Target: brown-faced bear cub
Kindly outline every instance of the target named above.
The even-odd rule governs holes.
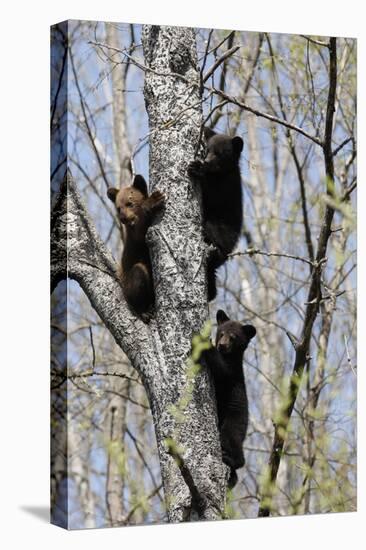
[[[147,230],[152,223],[154,215],[164,207],[165,199],[163,194],[159,191],[154,191],[149,197],[146,182],[141,175],[136,175],[132,185],[123,189],[109,188],[107,192],[108,197],[116,206],[119,218],[126,229],[126,235],[122,257],[122,285],[124,296],[131,310],[142,318],[145,322],[149,321],[154,303],[154,291],[149,250],[145,239]]]
[[[216,345],[202,353],[200,362],[210,370],[213,376],[217,404],[218,420],[223,460],[231,469],[231,473],[228,483],[229,488],[233,488],[237,481],[236,469],[241,468],[244,464],[243,443],[246,435],[248,423],[248,405],[243,367],[243,355],[250,341],[256,334],[256,329],[251,325],[243,325],[239,322],[230,320],[223,310],[218,310],[216,315],[218,326],[216,336]]]
[[[233,251],[241,232],[243,217],[241,180],[239,161],[243,146],[243,140],[238,136],[232,138],[226,135],[218,134],[205,126],[204,133],[207,144],[207,153],[204,161],[198,160],[191,162],[188,168],[188,174],[192,181],[200,184],[202,193],[203,227],[204,238],[207,244],[213,245],[214,249],[209,254],[207,262],[208,296],[209,302],[216,297],[216,279],[215,275],[216,269],[226,261],[227,255]]]

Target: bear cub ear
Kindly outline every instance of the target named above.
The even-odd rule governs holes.
[[[225,322],[230,320],[229,318],[223,310],[218,310],[216,315],[216,319],[218,324],[219,325]]]
[[[147,184],[143,176],[138,174],[135,177],[132,185],[137,189],[146,197],[148,196],[148,193]]]
[[[211,128],[204,126],[204,136],[207,143],[212,137],[214,137],[216,134],[216,132],[211,129]]]
[[[254,326],[250,325],[244,325],[243,324],[242,329],[245,335],[249,340],[253,338],[256,334],[256,330]]]
[[[114,203],[115,203],[116,197],[118,193],[119,190],[115,188],[108,188],[107,193],[108,198]]]
[[[232,144],[234,152],[238,155],[242,152],[244,144],[244,143],[241,137],[237,136],[235,136],[232,140]]]

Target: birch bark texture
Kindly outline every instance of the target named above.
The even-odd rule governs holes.
[[[166,197],[166,210],[148,231],[148,239],[152,261],[156,299],[155,316],[147,325],[133,315],[125,303],[118,280],[116,263],[95,229],[70,173],[62,186],[55,210],[52,228],[54,240],[51,275],[57,281],[65,275],[63,250],[67,241],[68,256],[67,275],[79,282],[91,304],[141,377],[149,399],[154,423],[169,521],[176,522],[200,519],[217,519],[224,515],[228,468],[222,463],[213,388],[207,370],[201,369],[193,380],[193,390],[183,410],[177,415],[175,410],[186,396],[189,379],[188,361],[193,335],[199,332],[208,316],[205,268],[206,247],[202,238],[199,196],[187,177],[187,169],[196,149],[202,120],[200,86],[194,30],[189,28],[150,26],[146,24],[141,31],[145,60],[145,84],[144,93],[150,128],[150,192],[158,188]],[[202,499],[198,507],[192,491],[184,480],[177,460],[169,452],[165,441],[172,437],[180,450],[180,455]]]
[[[225,480],[215,420],[215,412],[207,372],[200,372],[196,379],[192,398],[184,412],[185,420],[179,430],[170,412],[170,404],[178,403],[186,384],[186,360],[191,348],[192,334],[199,332],[208,314],[204,256],[206,252],[202,237],[199,199],[188,178],[187,169],[196,149],[202,117],[195,34],[192,28],[166,27],[144,25],[141,33],[146,67],[144,93],[150,128],[150,189],[159,188],[167,197],[166,211],[160,223],[151,228],[148,235],[152,260],[156,298],[156,320],[159,344],[163,361],[159,366],[160,380],[155,382],[155,391],[161,394],[158,411],[151,401],[158,442],[171,437],[175,430],[178,435],[178,442],[185,450],[184,459],[200,492],[208,498],[208,504],[202,515],[207,519],[214,518],[223,511]],[[166,494],[176,497],[167,509],[170,520],[179,521],[190,515],[190,496],[174,461],[159,444],[159,451]]]

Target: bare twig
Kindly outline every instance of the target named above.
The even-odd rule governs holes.
[[[257,66],[261,52],[261,50],[264,38],[264,34],[260,33],[257,47],[255,55],[253,61],[244,89],[243,96],[243,100],[246,96],[249,90],[254,74],[254,72]]]
[[[91,386],[85,383],[85,386],[78,385],[76,382],[76,377],[68,377],[68,378],[76,388],[83,392],[95,394],[99,396],[102,394],[107,394],[115,396],[129,401],[135,405],[140,407],[146,410],[150,410],[150,407],[142,403],[137,401],[130,396],[114,390],[105,389],[99,390],[100,389],[95,389]]]
[[[73,380],[71,379],[85,378],[96,377],[100,376],[105,377],[115,377],[123,379],[129,380],[136,383],[141,383],[138,379],[134,378],[122,373],[114,372],[109,372],[93,371],[89,370],[81,373],[77,373],[69,375],[67,378]]]
[[[299,342],[295,335],[291,333],[291,332],[287,330],[286,333],[292,345],[296,352],[297,347],[299,346]]]
[[[90,41],[87,43],[103,48],[114,49],[122,54],[131,62],[140,69],[146,72],[150,72],[158,76],[173,78],[178,78],[186,83],[194,86],[199,84],[190,81],[180,73],[170,72],[160,72],[153,69],[145,65],[129,54],[126,49],[124,50],[120,50],[117,48],[112,48],[105,44],[98,42]],[[125,63],[122,61],[116,61],[110,60],[111,62],[116,64],[116,65]]]
[[[247,255],[251,256],[256,254],[265,256],[270,257],[282,257],[297,260],[306,263],[311,266],[316,265],[316,262],[306,259],[306,258],[295,255],[284,253],[272,252],[268,252],[253,248],[249,248],[242,252],[235,252],[228,255],[229,259],[231,257]]]
[[[232,31],[227,35],[216,45],[210,50],[206,52],[205,51],[205,56],[206,56],[212,53],[221,47],[226,41],[231,39],[235,34],[235,31]]]
[[[357,180],[355,180],[345,192],[341,200],[344,201],[346,201],[357,186]]]
[[[95,349],[94,345],[93,336],[92,327],[90,324],[89,329],[90,339],[92,350],[92,367],[94,373],[96,358]]]
[[[344,335],[344,340],[348,364],[352,371],[355,376],[356,376],[356,372],[352,364],[352,362],[350,356],[348,345],[348,343],[346,335]]]
[[[203,83],[202,79],[203,77],[203,72],[205,68],[207,60],[209,53],[209,49],[212,36],[213,32],[213,30],[212,28],[209,32],[206,45],[205,52],[203,58],[202,66],[200,72],[200,74],[201,88]]]
[[[129,521],[138,508],[139,508],[145,504],[146,500],[150,500],[156,495],[157,495],[162,488],[162,483],[161,485],[153,489],[150,494],[146,497],[142,498],[131,508],[129,512],[121,521],[124,524],[128,524]]]
[[[300,35],[301,37],[314,44],[315,45],[321,46],[324,47],[329,47],[329,45],[327,42],[323,42],[310,37],[305,35]]]
[[[225,88],[225,84],[227,71],[228,65],[226,61],[224,61],[221,72],[220,79],[220,83],[219,85],[220,89],[224,90]],[[227,42],[227,50],[230,50],[233,46],[233,45],[235,34],[233,33],[229,38]]]
[[[246,81],[243,93],[241,97],[241,101],[245,101],[246,96],[251,84],[254,74],[256,68],[259,60],[262,45],[264,37],[263,33],[260,33],[257,47],[248,75],[245,75]],[[224,92],[225,90],[225,78],[227,70],[227,64],[225,63],[223,67],[221,76],[220,81],[220,90]],[[212,127],[214,128],[219,120],[221,116],[222,112],[217,112],[212,122]],[[232,34],[231,38],[228,43],[229,48],[232,47],[232,42],[234,38],[234,34]],[[220,103],[221,107],[222,106],[228,103],[225,99],[225,102]]]
[[[64,45],[64,51],[62,60],[61,64],[61,68],[59,72],[59,77],[58,84],[56,90],[55,95],[52,101],[52,109],[50,123],[51,132],[54,124],[54,119],[57,107],[58,97],[60,93],[64,80],[64,75],[66,64],[68,51],[67,42],[66,38],[64,37],[65,44]]]
[[[227,100],[223,100],[222,102],[216,104],[211,110],[204,120],[202,126],[201,130],[203,131],[203,128],[211,117],[215,111],[225,106],[228,102]],[[214,126],[214,123],[211,125]]]
[[[153,472],[147,461],[146,461],[143,453],[140,448],[140,444],[143,448],[145,446],[132,434],[130,430],[126,427],[126,432],[129,437],[130,437],[134,444],[136,451],[144,465],[149,474],[153,484],[155,488],[159,491],[162,486],[158,484],[156,480]],[[163,499],[159,492],[158,491],[158,497],[163,503]]]
[[[229,57],[237,51],[240,47],[241,46],[237,45],[226,51],[223,55],[219,57],[209,70],[206,72],[202,78],[202,82],[205,83],[212,75],[221,64]]]
[[[310,134],[301,128],[284,120],[272,115],[265,113],[254,108],[232,96],[230,96],[221,90],[214,88],[208,89],[228,101],[259,117],[261,117],[284,126],[299,133],[312,141],[318,145],[323,146],[323,142],[318,138]]]
[[[207,116],[204,120],[200,128],[199,138],[198,139],[194,154],[195,159],[196,157],[202,144],[202,140],[204,129],[204,127],[214,112],[224,106],[227,102],[228,101],[222,101],[212,108]],[[207,97],[208,100],[209,98],[212,94],[210,93]]]
[[[335,156],[341,151],[343,147],[349,143],[349,142],[354,140],[354,137],[352,136],[350,136],[348,137],[342,141],[342,143],[333,150],[333,156]]]

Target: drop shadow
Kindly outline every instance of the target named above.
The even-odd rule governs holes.
[[[49,507],[45,506],[20,506],[20,509],[25,512],[32,515],[37,518],[39,519],[43,522],[49,523],[50,521],[50,511]]]

